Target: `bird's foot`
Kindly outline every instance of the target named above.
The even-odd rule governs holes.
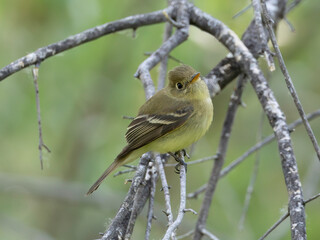
[[[178,163],[175,167],[175,172],[178,174],[180,174],[180,168],[182,164],[185,168],[186,172],[187,172],[187,163],[184,161],[182,156],[181,154],[182,152],[183,156],[187,156],[189,159],[189,157],[185,150],[183,148],[183,150],[175,152],[176,153],[169,152],[169,153]]]

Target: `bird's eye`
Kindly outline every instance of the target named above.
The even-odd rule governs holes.
[[[176,83],[176,87],[179,91],[180,90],[183,88],[183,84],[181,82],[177,82],[179,83]]]

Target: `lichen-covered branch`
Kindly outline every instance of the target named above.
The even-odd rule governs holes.
[[[140,27],[154,24],[167,21],[163,14],[163,10],[159,10],[159,11],[131,16],[115,21],[111,22],[89,29],[60,41],[41,48],[11,63],[0,70],[0,81],[4,79],[12,74],[21,70],[29,66],[43,61],[48,58],[70,49],[85,43],[115,32],[127,29],[136,29]],[[173,8],[169,6],[169,7],[164,10],[169,14],[171,14]]]
[[[205,80],[208,86],[210,93],[212,97],[219,93],[219,92],[238,76],[241,72],[240,66],[232,54],[228,54],[225,58],[218,63],[206,76]],[[266,28],[265,33],[262,37],[266,37],[266,39],[261,39],[260,33],[256,29],[255,20],[252,20],[250,24],[242,36],[242,40],[244,44],[250,51],[255,58],[259,58],[265,46],[269,39],[268,36]],[[270,15],[273,20],[275,26],[277,26],[278,22],[284,17],[284,13],[286,5],[286,0],[268,0],[267,5]],[[191,20],[190,24],[194,24],[192,17]]]
[[[141,185],[145,175],[148,163],[152,157],[150,153],[145,153],[142,157],[138,167],[137,172],[134,178],[131,186],[128,193],[119,210],[117,214],[113,219],[110,225],[101,238],[101,240],[114,239],[120,239],[124,238],[127,228],[133,209],[133,205],[135,201],[135,197],[139,189],[139,199],[136,201],[135,206],[137,214],[141,211],[145,204],[149,196],[150,192],[151,181],[146,182],[144,185]]]
[[[197,7],[192,8],[191,17],[193,23],[201,29],[213,35],[224,45],[229,49],[240,66],[242,71],[251,79],[251,83],[266,114],[277,138],[282,167],[289,198],[289,204],[291,224],[291,233],[293,239],[306,239],[305,211],[303,203],[303,196],[299,174],[288,128],[285,117],[278,104],[271,89],[261,71],[256,60],[240,39],[229,29],[224,24],[198,9]]]

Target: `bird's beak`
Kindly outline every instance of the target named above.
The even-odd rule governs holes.
[[[198,80],[199,80],[200,77],[200,73],[198,72],[194,74],[191,79],[190,84],[194,83]]]

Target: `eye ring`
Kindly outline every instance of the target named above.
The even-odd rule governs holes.
[[[176,83],[176,87],[179,91],[180,90],[184,87],[182,83],[181,82],[177,82],[179,83]]]

